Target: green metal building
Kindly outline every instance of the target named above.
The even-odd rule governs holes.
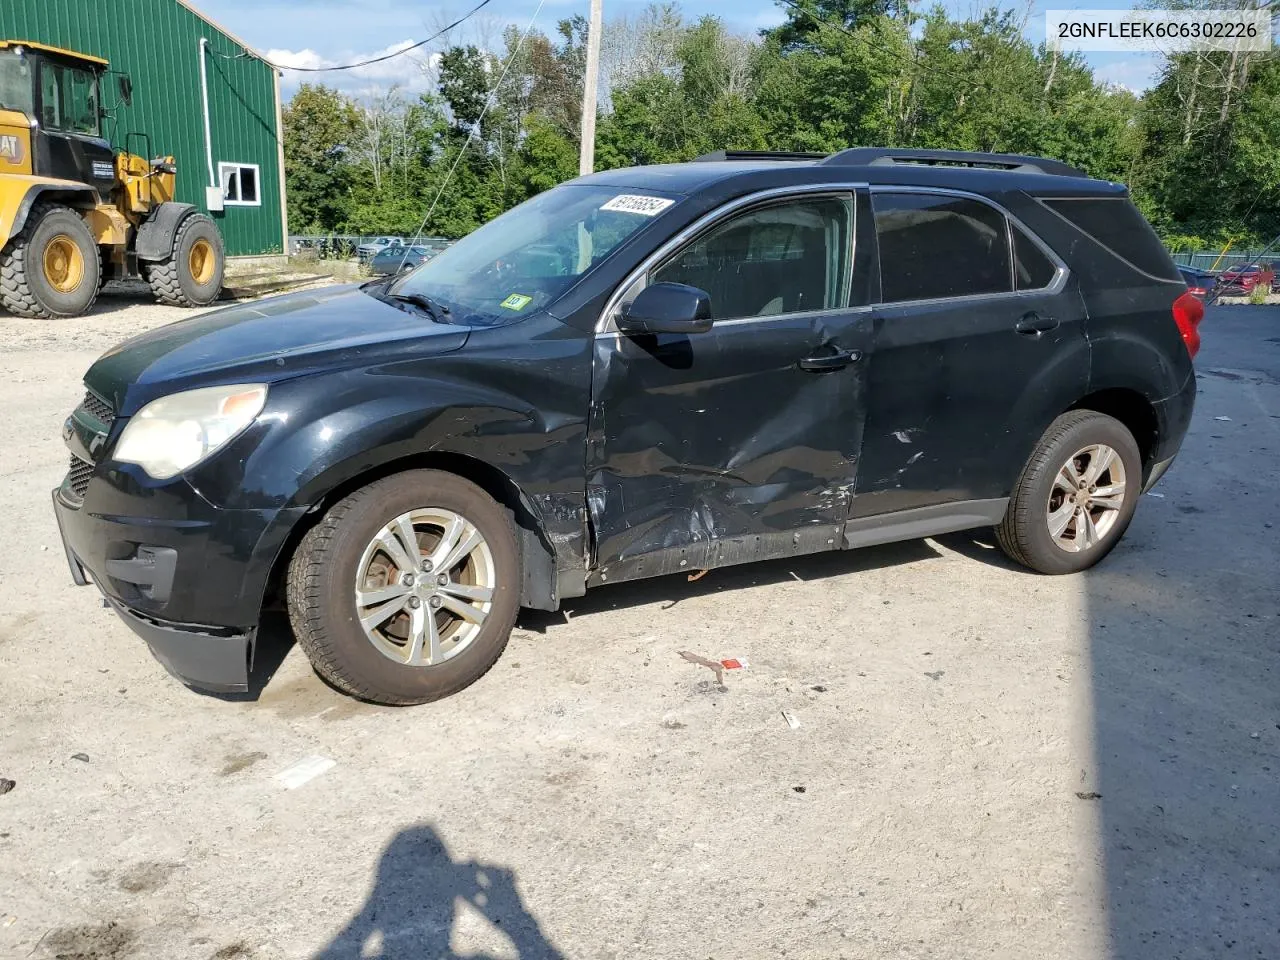
[[[0,0],[0,37],[49,44],[110,60],[110,70],[128,74],[132,82],[131,105],[119,104],[116,83],[104,82],[101,97],[115,121],[107,120],[104,132],[116,148],[145,152],[143,139],[128,134],[146,133],[152,155],[174,155],[177,165],[177,198],[210,214],[221,231],[228,256],[280,254],[286,243],[281,111],[278,72],[255,52],[183,0]]]

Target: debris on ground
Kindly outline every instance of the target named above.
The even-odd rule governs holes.
[[[802,726],[800,720],[787,710],[782,710],[781,714],[788,726],[793,730],[798,729]]]
[[[661,726],[666,729],[674,730],[686,728],[686,724],[680,720],[674,713],[666,713],[661,722]]]
[[[1152,497],[1161,499],[1165,499],[1165,494],[1156,492],[1149,492],[1145,495]]]
[[[15,781],[10,779],[0,778],[0,795],[4,795],[13,790],[16,785]]]
[[[312,755],[301,760],[288,767],[276,775],[275,779],[286,789],[294,790],[337,765],[336,761],[332,759],[318,755]]]
[[[727,658],[720,661],[721,665],[727,670],[744,670],[748,668],[749,664],[744,658]]]
[[[941,679],[941,677],[945,675],[945,671],[941,670],[930,672],[925,672],[924,675],[932,680],[937,681]]]
[[[1222,422],[1231,422],[1231,418],[1227,416],[1215,416],[1214,420]]]
[[[1079,800],[1097,800],[1102,798],[1102,794],[1097,792],[1079,792],[1079,791],[1074,794]]]
[[[704,577],[709,571],[708,569],[703,569],[693,573],[689,574],[687,578],[688,582],[694,582]]]
[[[71,755],[70,759],[86,763],[90,762],[90,758],[87,753],[79,752]]]
[[[711,660],[689,651],[678,651],[680,657],[688,662],[695,664],[704,666],[710,669],[715,673],[716,681],[722,688],[724,685],[723,676],[725,668],[723,664],[718,661]]]

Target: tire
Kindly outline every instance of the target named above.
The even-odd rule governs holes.
[[[182,220],[175,234],[171,255],[164,260],[143,264],[143,273],[156,299],[165,304],[188,307],[206,306],[216,301],[221,294],[225,264],[224,248],[220,234],[210,218],[201,213],[192,213]]]
[[[431,470],[412,470],[374,482],[338,502],[300,542],[288,570],[287,601],[294,634],[318,674],[336,688],[359,699],[387,705],[421,704],[447,697],[474,683],[492,667],[506,646],[519,609],[520,561],[511,514],[475,485],[453,474]],[[373,542],[397,519],[411,513],[418,552],[414,564],[436,553],[440,537],[432,528],[436,515],[463,517],[484,541],[465,557],[462,566],[447,570],[451,589],[483,590],[488,578],[492,590],[487,613],[477,626],[452,611],[463,604],[475,614],[484,605],[437,593],[439,571],[417,572],[412,587],[406,587],[391,554]],[[414,624],[422,622],[422,656],[439,649],[438,663],[407,663]],[[376,591],[401,593],[361,607],[357,602],[357,581],[374,597]],[[395,610],[368,632],[358,617],[374,610]],[[438,648],[429,646],[427,617],[442,626]],[[392,538],[402,546],[406,538]]]
[[[1114,548],[1132,519],[1142,488],[1142,462],[1138,446],[1129,430],[1119,420],[1093,411],[1077,410],[1059,416],[1044,434],[1014,486],[1005,517],[996,529],[999,545],[1012,560],[1046,575],[1079,572],[1096,564]],[[1103,447],[1115,453],[1111,464],[1098,475],[1095,494],[1087,494],[1090,469],[1106,462]],[[1068,462],[1086,482],[1085,492],[1068,495]],[[1057,539],[1050,525],[1067,524]]]
[[[63,205],[44,202],[34,205],[23,228],[0,250],[0,305],[15,315],[39,319],[71,317],[85,313],[96,300],[101,284],[101,267],[99,251],[88,226],[77,212]]]

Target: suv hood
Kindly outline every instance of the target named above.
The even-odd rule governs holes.
[[[382,353],[393,361],[452,352],[464,346],[471,328],[437,323],[415,311],[401,309],[361,292],[355,284],[285,295],[213,311],[155,329],[116,346],[100,357],[85,375],[85,385],[112,403],[119,416],[128,416],[157,396],[201,386],[239,381],[269,383],[350,364],[375,362]]]

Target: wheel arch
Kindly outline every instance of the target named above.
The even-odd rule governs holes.
[[[135,242],[135,251],[139,259],[145,261],[159,261],[167,259],[173,254],[174,239],[181,224],[189,215],[198,212],[194,204],[171,202],[160,203],[138,227]]]
[[[23,229],[32,210],[38,201],[50,201],[60,203],[74,209],[91,209],[97,205],[97,193],[91,186],[70,181],[21,177],[0,179],[0,247],[4,246]],[[28,186],[24,191],[19,184],[12,187],[7,183],[12,180],[28,181]]]
[[[282,595],[289,564],[301,540],[332,506],[360,488],[392,475],[418,469],[438,470],[458,476],[475,484],[511,513],[516,530],[523,574],[520,606],[555,611],[559,606],[555,550],[540,512],[533,501],[510,476],[491,464],[468,455],[442,451],[429,451],[390,459],[348,474],[325,490],[290,531],[272,564],[263,602]]]
[[[1135,389],[1123,387],[1113,387],[1093,392],[1081,398],[1063,413],[1075,410],[1089,410],[1109,416],[1119,421],[1129,430],[1137,443],[1142,460],[1144,477],[1151,468],[1160,437],[1160,421],[1155,405],[1141,392]]]

